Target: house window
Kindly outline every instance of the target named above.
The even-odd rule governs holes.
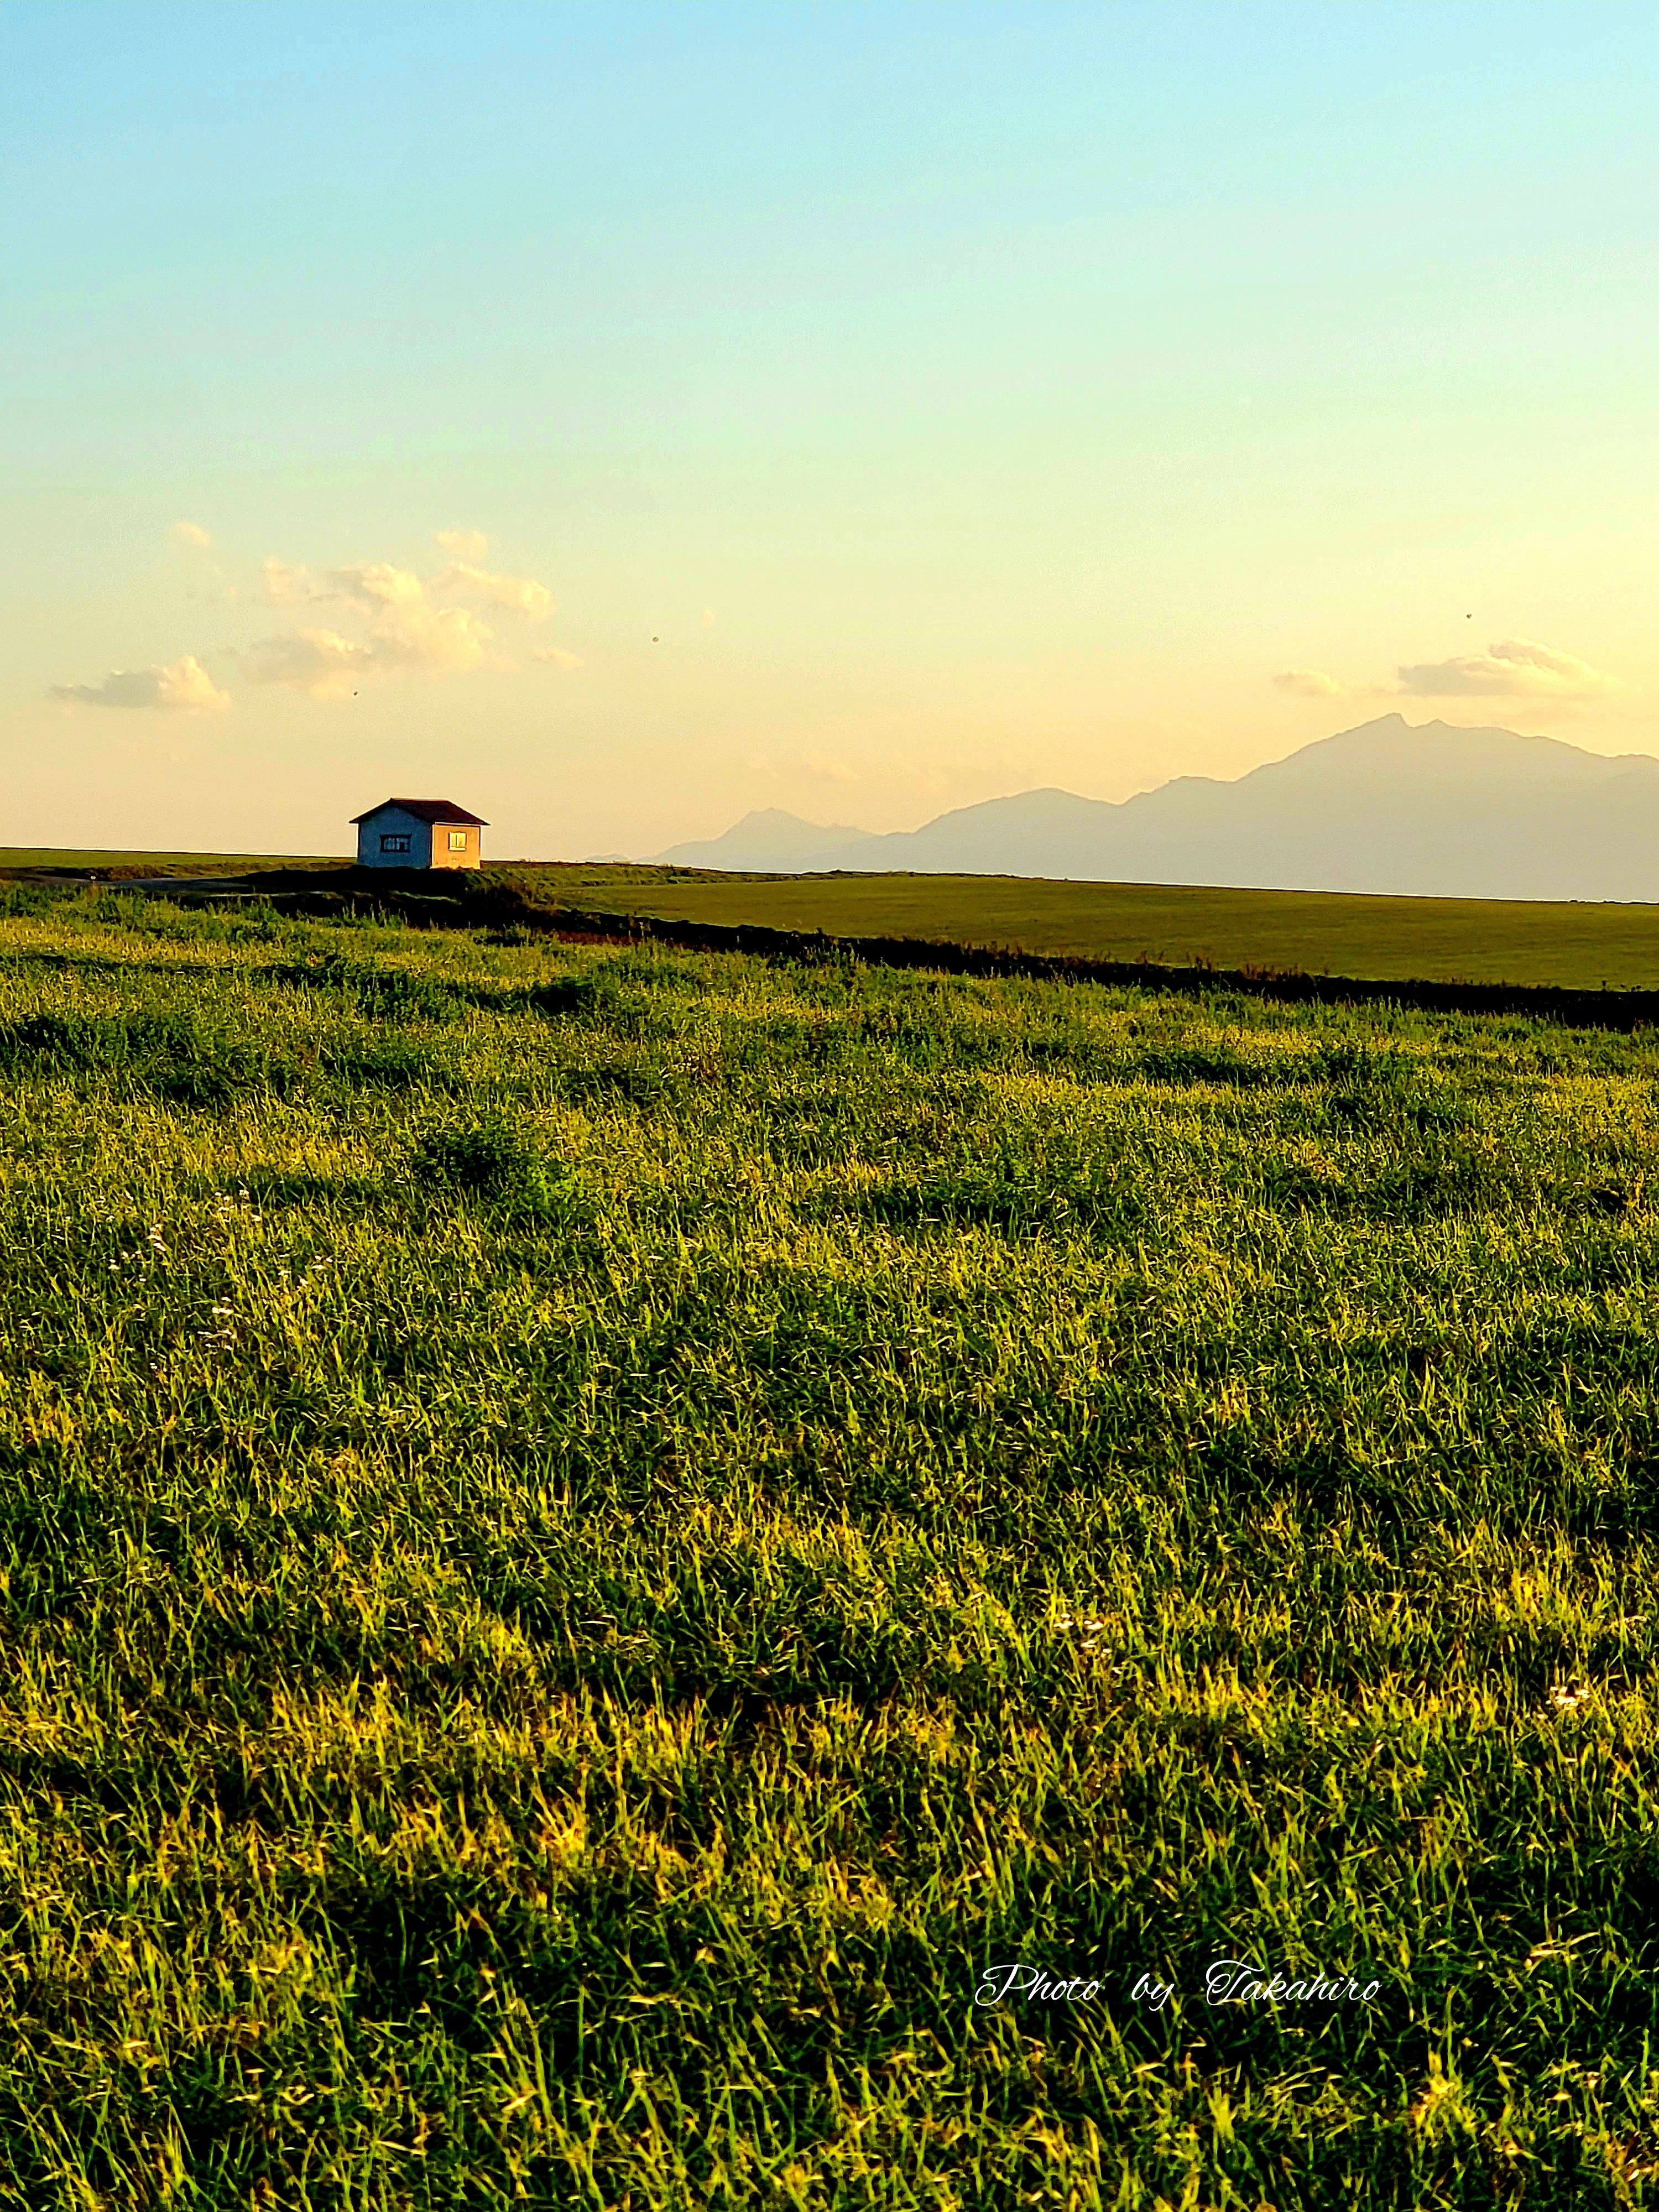
[[[468,833],[464,830],[452,830],[448,833],[448,849],[453,852],[463,852],[468,848]]]
[[[410,848],[410,836],[406,833],[396,834],[382,834],[379,846],[383,854],[393,854],[408,853]]]

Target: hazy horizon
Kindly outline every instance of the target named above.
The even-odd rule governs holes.
[[[1419,724],[1411,723],[1395,709],[1385,715],[1300,743],[1286,753],[1253,764],[1231,778],[1189,777],[1182,774],[1142,787],[1118,800],[1097,803],[1121,805],[1131,798],[1149,798],[1171,783],[1189,781],[1224,785],[1241,782],[1261,769],[1283,765],[1316,747],[1360,734],[1386,722],[1397,721],[1412,736],[1441,728],[1465,734],[1491,734],[1491,724],[1453,724],[1438,716]],[[728,826],[728,832],[751,819],[777,815],[805,828],[878,837],[894,833],[869,830],[859,823],[819,823],[790,810],[775,807],[755,807]],[[944,813],[957,813],[1007,800],[1048,794],[1090,799],[1090,794],[1070,793],[1060,786],[1042,786],[994,793]],[[1577,739],[1550,736],[1542,732],[1504,730],[1499,734],[1547,745],[1565,745],[1587,753],[1595,750],[1578,744]],[[1649,762],[1659,769],[1659,755],[1636,747],[1626,751],[1597,754],[1601,759]],[[719,843],[719,837],[708,840],[681,840],[659,854],[629,857],[647,860],[667,859],[673,851],[694,842]],[[938,815],[928,817],[929,823],[944,817]]]
[[[0,693],[6,844],[343,852],[349,817],[393,791],[448,793],[490,820],[495,850],[535,859],[660,851],[768,807],[890,833],[1006,793],[1051,787],[1113,801],[1188,775],[1230,780],[1382,711],[1548,734],[1601,755],[1659,751],[1652,530],[1655,173],[1644,145],[1659,70],[1659,20],[1617,7],[843,6],[151,6],[11,4],[0,16],[0,167],[13,220],[0,453],[8,509]]]
[[[1180,776],[1119,803],[1092,799],[1054,787],[1033,789],[945,812],[915,832],[879,834],[814,826],[777,811],[752,811],[714,841],[685,841],[649,857],[678,866],[767,872],[887,872],[1440,897],[1651,902],[1659,897],[1659,758],[1639,751],[1608,757],[1555,739],[1501,728],[1410,723],[1396,712],[1318,739],[1232,780]]]

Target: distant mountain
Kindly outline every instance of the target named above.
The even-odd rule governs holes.
[[[1185,776],[1116,805],[1051,789],[1029,792],[945,813],[912,833],[837,835],[781,814],[750,815],[724,839],[676,849],[675,857],[741,849],[743,858],[703,859],[692,865],[809,872],[833,869],[1010,874],[1054,878],[1533,899],[1659,901],[1659,760],[1643,754],[1607,757],[1547,738],[1434,723],[1413,726],[1393,713],[1228,781]]]
[[[655,856],[656,863],[733,871],[810,872],[824,864],[822,855],[845,853],[884,842],[874,834],[846,825],[815,825],[777,808],[750,812],[719,838],[681,844]],[[838,859],[830,866],[860,865]]]

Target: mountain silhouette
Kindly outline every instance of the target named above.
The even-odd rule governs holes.
[[[815,825],[778,808],[752,811],[718,838],[680,844],[655,857],[658,864],[739,871],[784,872],[856,865],[841,857],[862,844],[878,845],[886,842],[878,836],[846,825]]]
[[[1659,759],[1638,754],[1607,757],[1547,738],[1434,722],[1413,726],[1395,713],[1312,744],[1232,781],[1185,776],[1116,805],[1046,788],[949,811],[914,831],[884,835],[819,827],[777,811],[750,815],[723,837],[670,849],[659,860],[715,868],[811,872],[838,870],[1006,874],[1052,878],[1522,899],[1659,901]]]

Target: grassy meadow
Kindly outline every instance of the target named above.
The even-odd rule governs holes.
[[[1648,2202],[1659,2173],[1659,1711],[1656,1039],[1451,1018],[579,945],[0,890],[0,2206],[253,2208],[1005,2212],[1006,2208],[1620,2206]],[[1370,2000],[1206,2002],[1207,1967],[1374,1983]],[[1010,1965],[1085,1988],[976,2001]]]
[[[641,868],[562,866],[512,872],[540,879],[570,904],[708,922],[748,924],[858,937],[890,935],[1119,962],[1266,968],[1364,977],[1622,988],[1659,988],[1659,905],[1504,902],[1054,881],[1009,877],[857,874],[786,877]]]
[[[725,925],[742,924],[852,937],[893,936],[1115,962],[1282,969],[1360,977],[1622,988],[1659,988],[1659,906],[1443,899],[1054,881],[1006,877],[868,874],[780,876],[602,863],[492,864],[491,870],[546,903]],[[340,869],[343,860],[0,849],[0,874],[50,868],[130,877]]]
[[[93,872],[101,878],[187,877],[266,869],[334,869],[346,864],[342,859],[155,852],[94,848],[0,848],[0,879],[37,872],[77,874]]]

